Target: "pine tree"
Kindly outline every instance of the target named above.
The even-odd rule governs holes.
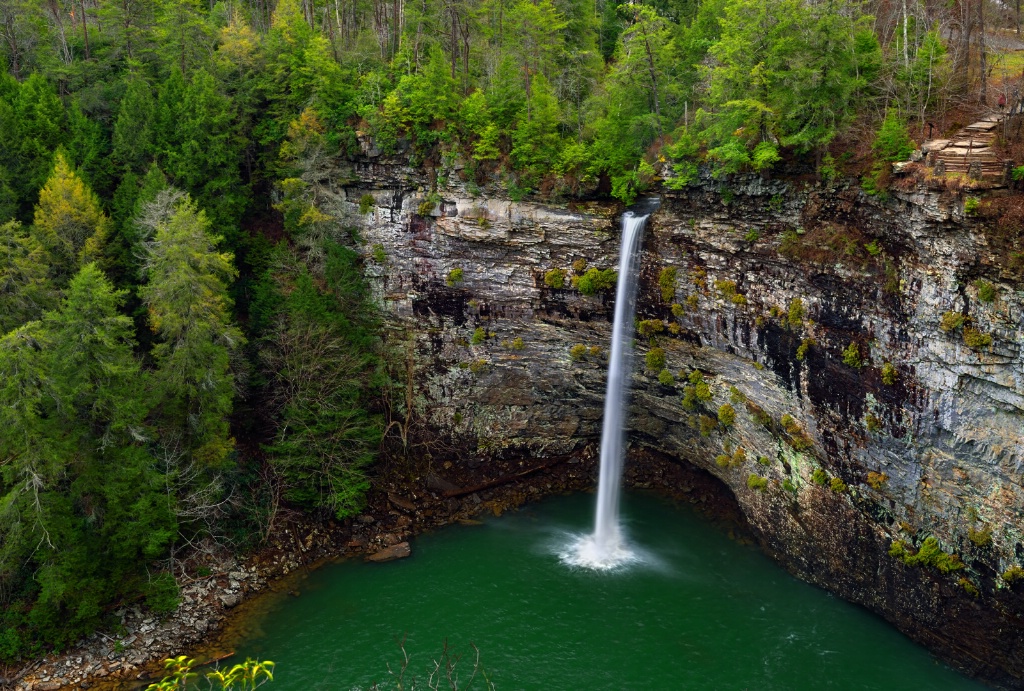
[[[48,278],[47,254],[36,239],[24,231],[20,223],[13,220],[0,225],[0,334],[4,334],[32,320],[38,319],[44,310],[55,305],[55,293]]]
[[[111,158],[122,174],[131,173],[141,175],[148,167],[153,155],[153,138],[151,122],[155,105],[150,87],[143,79],[136,77],[129,80],[126,91],[121,101],[113,133]]]
[[[227,417],[232,408],[234,381],[230,365],[230,355],[243,341],[241,334],[231,319],[231,301],[227,289],[228,282],[236,275],[231,254],[217,252],[215,248],[220,239],[210,234],[210,224],[206,216],[188,196],[171,188],[160,193],[143,211],[153,232],[148,242],[144,270],[148,282],[138,290],[149,312],[151,328],[160,340],[152,351],[158,368],[155,375],[160,405],[160,421],[164,436],[178,434],[196,458],[209,465],[223,463],[234,442],[229,438]]]
[[[34,216],[33,234],[48,253],[52,274],[59,285],[67,281],[80,264],[100,259],[109,229],[109,220],[102,210],[98,199],[68,164],[63,153],[58,151],[52,173],[40,193]]]

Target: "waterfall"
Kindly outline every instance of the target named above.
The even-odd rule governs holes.
[[[574,565],[603,569],[613,568],[634,560],[635,556],[625,543],[619,523],[619,500],[622,470],[625,451],[625,418],[627,409],[632,359],[632,348],[638,269],[640,261],[640,241],[649,213],[640,214],[630,211],[623,215],[617,287],[604,412],[600,461],[600,469],[594,533],[581,538],[563,558]]]

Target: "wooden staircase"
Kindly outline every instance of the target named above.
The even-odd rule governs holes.
[[[927,165],[935,168],[937,173],[957,173],[964,174],[973,179],[1001,180],[1006,176],[1007,164],[993,152],[992,147],[997,135],[997,131],[1003,121],[1003,115],[996,113],[961,129],[952,139],[927,141],[922,144],[921,150],[926,156]]]

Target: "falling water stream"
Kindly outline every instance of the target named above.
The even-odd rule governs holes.
[[[639,557],[627,544],[623,537],[619,519],[619,497],[625,446],[625,417],[627,409],[632,359],[632,342],[641,240],[645,224],[656,200],[648,200],[642,210],[627,211],[623,216],[617,287],[602,431],[600,469],[594,533],[578,538],[562,556],[563,560],[571,565],[599,569],[612,569],[636,561]]]

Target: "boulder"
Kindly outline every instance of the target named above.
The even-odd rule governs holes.
[[[385,548],[367,557],[365,561],[381,563],[409,557],[411,554],[411,548],[409,542],[402,542]]]

